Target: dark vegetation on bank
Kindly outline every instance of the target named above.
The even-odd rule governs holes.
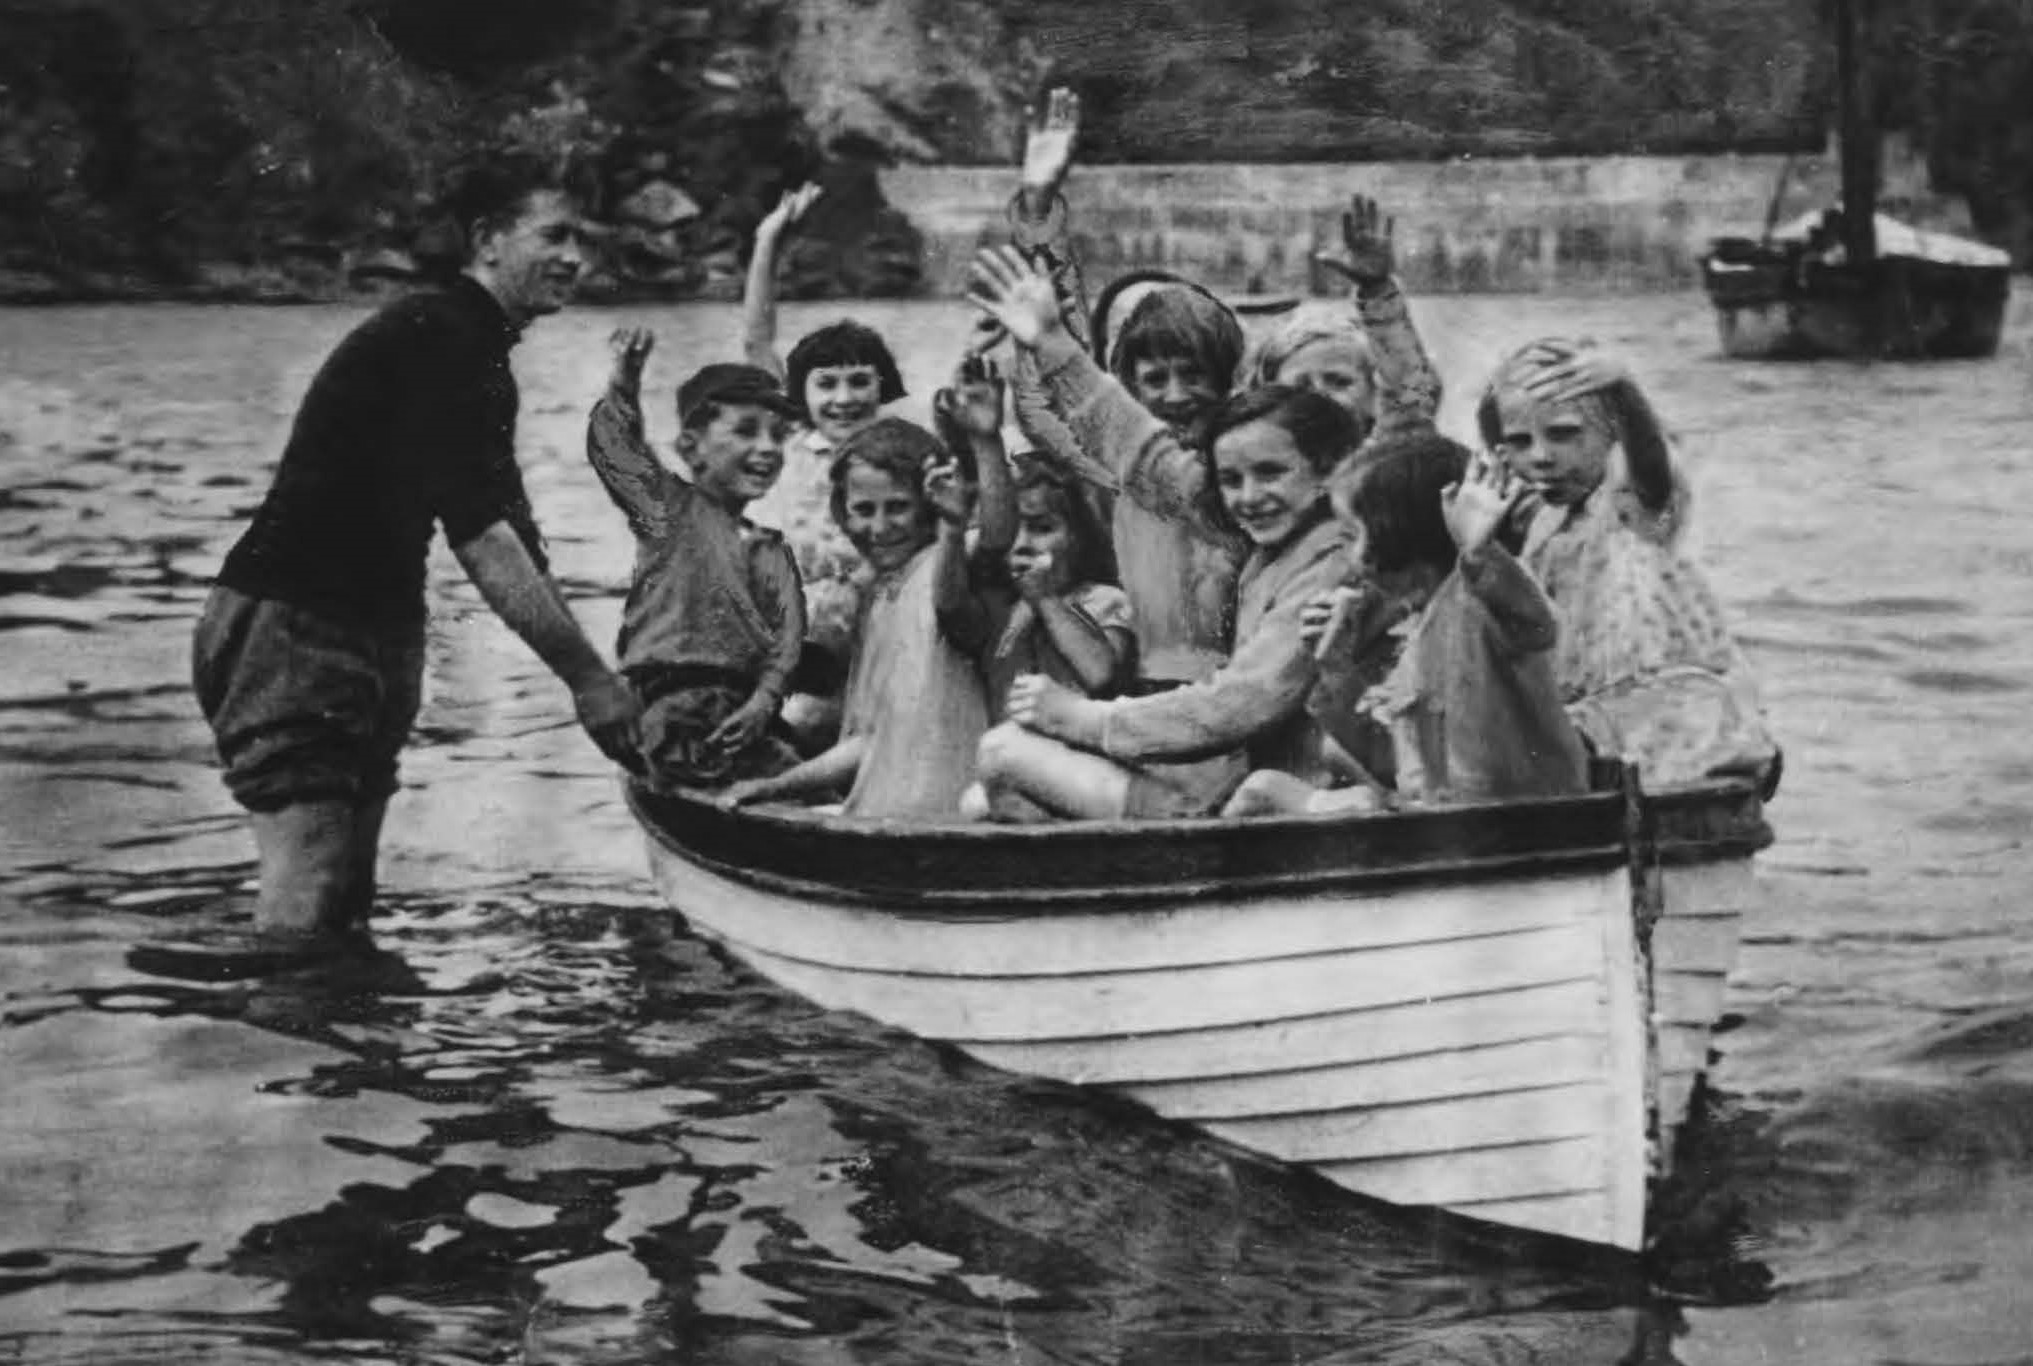
[[[449,238],[430,213],[429,188],[456,159],[503,143],[544,148],[575,166],[605,232],[595,292],[614,297],[733,296],[751,227],[785,185],[816,174],[830,189],[787,269],[788,297],[907,294],[919,283],[919,236],[881,197],[875,170],[884,160],[1003,163],[1013,154],[1023,98],[1050,78],[1078,86],[1090,113],[1089,161],[1283,161],[1819,148],[1833,100],[1822,0],[1340,0],[710,0],[0,0],[0,297],[136,296],[324,298],[441,257]],[[2033,236],[2033,0],[1858,0],[1870,9],[1879,121],[1915,134],[1941,188],[1968,194],[1979,229],[2027,259]]]

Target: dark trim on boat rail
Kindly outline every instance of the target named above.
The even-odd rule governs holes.
[[[932,825],[856,821],[801,810],[730,808],[694,793],[657,793],[631,783],[628,804],[646,831],[672,852],[719,875],[789,897],[962,918],[1018,912],[1045,915],[1217,898],[1383,890],[1411,883],[1456,882],[1563,873],[1615,866],[1625,860],[1625,809],[1621,793],[1375,814],[1162,822],[1069,822],[1040,826]],[[1756,793],[1748,784],[1715,784],[1649,798],[1656,857],[1668,864],[1745,856],[1771,842]]]

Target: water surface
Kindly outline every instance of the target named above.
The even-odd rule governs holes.
[[[437,556],[429,699],[385,841],[383,937],[423,978],[428,994],[365,996],[331,979],[209,985],[150,974],[129,961],[133,946],[222,932],[246,917],[252,845],[219,784],[185,681],[189,630],[212,571],[262,490],[303,384],[360,310],[122,307],[0,312],[0,1181],[0,1358],[42,1362],[1375,1362],[1992,1363],[2023,1360],[2033,1328],[2033,952],[2022,923],[2033,807],[2033,440],[2025,290],[2002,355],[1990,364],[1765,367],[1720,361],[1698,297],[1432,299],[1418,308],[1450,385],[1448,424],[1464,432],[1474,384],[1503,347],[1543,332],[1586,333],[1623,348],[1681,434],[1698,501],[1698,543],[1760,672],[1789,760],[1707,1119],[1651,1282],[1498,1250],[1089,1098],[993,1073],[855,1018],[823,1013],[732,966],[649,894],[641,849],[608,771],[570,722],[567,697]],[[683,369],[732,348],[731,308],[572,313],[537,325],[519,353],[526,477],[577,611],[611,639],[630,547],[578,451],[610,326],[641,321],[663,333],[647,382],[661,434]],[[921,404],[967,321],[953,305],[858,308],[897,342]],[[838,310],[787,309],[787,337]]]

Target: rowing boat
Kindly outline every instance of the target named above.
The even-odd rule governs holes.
[[[1771,840],[1756,790],[1724,782],[1645,797],[1630,781],[1579,797],[1374,814],[1009,826],[930,826],[861,821],[783,807],[731,809],[698,794],[629,790],[660,890],[693,925],[765,976],[825,1007],[854,1011],[1013,1072],[1103,1089],[1244,1148],[1308,1167],[1364,1195],[1622,1249],[1643,1245],[1647,1201],[1704,1066],[1752,885],[1751,856]]]

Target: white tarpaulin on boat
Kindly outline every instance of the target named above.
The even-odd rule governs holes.
[[[1950,235],[1921,230],[1879,213],[1875,217],[1877,249],[1880,256],[1895,256],[1947,264],[1992,267],[2009,267],[2011,259],[2006,251]],[[1817,208],[1773,231],[1774,240],[1801,241],[1834,234],[1832,225],[1824,226],[1824,219],[1836,211]],[[1840,254],[1839,244],[1831,244],[1831,260]]]

